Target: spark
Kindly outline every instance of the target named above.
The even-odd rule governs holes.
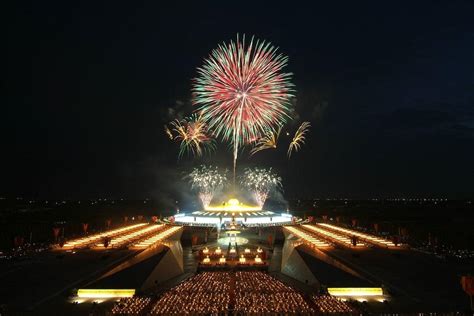
[[[191,183],[191,188],[197,190],[200,199],[204,207],[207,208],[212,200],[213,197],[216,192],[223,188],[223,187],[227,181],[227,171],[222,172],[221,173],[217,167],[202,165],[200,167],[194,168],[192,172],[186,176],[189,180],[190,185]]]
[[[272,168],[267,168],[269,169],[254,167],[256,168],[245,168],[244,173],[241,179],[241,184],[252,192],[257,203],[262,208],[271,190],[281,190],[281,178],[277,174],[272,171]]]

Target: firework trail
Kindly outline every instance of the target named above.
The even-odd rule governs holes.
[[[173,140],[174,138],[174,137],[169,128],[167,125],[164,125],[164,128],[165,132],[170,140]]]
[[[299,127],[294,136],[290,144],[289,143],[288,153],[287,151],[288,158],[290,158],[293,150],[298,153],[298,151],[305,142],[305,136],[311,126],[309,122],[303,122]]]
[[[267,149],[273,149],[277,148],[278,139],[281,131],[281,127],[275,132],[271,132],[258,140],[255,144],[254,148],[251,149],[250,154],[251,156],[260,151]]]
[[[267,42],[251,39],[247,45],[244,36],[241,40],[237,35],[237,40],[219,45],[204,62],[203,66],[198,69],[198,76],[193,83],[193,102],[198,108],[204,119],[217,137],[229,142],[233,149],[234,181],[238,149],[264,136],[270,131],[275,132],[277,128],[285,123],[289,116],[291,105],[289,101],[292,96],[293,86],[290,81],[291,73],[283,73],[282,69],[286,66],[288,58],[278,53],[276,48]]]
[[[281,188],[281,178],[277,174],[272,171],[272,168],[267,168],[269,169],[254,167],[256,168],[247,168],[244,170],[244,174],[241,179],[241,184],[248,189],[253,192],[256,202],[262,208],[271,190],[275,189],[280,190]]]
[[[190,174],[186,176],[188,178],[192,188],[198,191],[199,198],[200,198],[205,209],[207,208],[212,200],[214,194],[224,186],[227,180],[227,171],[219,172],[217,167],[201,165],[200,167],[194,168]]]
[[[186,152],[197,156],[202,156],[203,152],[210,151],[215,147],[214,140],[207,134],[209,133],[207,125],[202,119],[200,115],[193,114],[192,116],[181,120],[176,119],[170,123],[170,124],[175,135],[168,129],[169,132],[168,137],[170,133],[174,140],[180,143],[180,147],[179,158]]]

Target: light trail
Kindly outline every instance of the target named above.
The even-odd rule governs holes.
[[[118,229],[110,230],[104,232],[77,239],[72,240],[66,243],[62,248],[65,249],[82,248],[96,243],[106,236],[111,237],[119,235],[119,234],[127,232],[143,226],[148,225],[145,223],[136,224],[124,227]]]
[[[321,226],[350,235],[355,236],[362,239],[383,247],[398,247],[393,242],[382,238],[367,234],[356,231],[355,230],[347,229],[338,226],[322,223],[318,223],[317,225]]]
[[[359,242],[355,243],[357,244],[353,246],[351,238],[345,235],[340,234],[319,228],[312,225],[302,225],[305,229],[309,230],[319,235],[324,238],[326,238],[332,241],[343,244],[343,245],[351,247],[363,247],[364,245],[363,243]]]

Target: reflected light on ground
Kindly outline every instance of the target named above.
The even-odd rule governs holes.
[[[240,237],[223,237],[225,238],[220,238],[218,239],[218,243],[222,245],[228,245],[231,241],[232,243],[236,242],[239,245],[243,245],[248,243],[248,239]]]

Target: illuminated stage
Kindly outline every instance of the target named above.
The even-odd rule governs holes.
[[[193,226],[216,226],[220,228],[222,225],[226,226],[234,223],[237,225],[245,227],[264,226],[277,226],[294,223],[299,220],[287,212],[280,213],[264,210],[258,206],[251,206],[240,203],[237,199],[231,199],[221,205],[208,206],[202,211],[197,211],[190,213],[179,213],[174,216],[174,223]]]

